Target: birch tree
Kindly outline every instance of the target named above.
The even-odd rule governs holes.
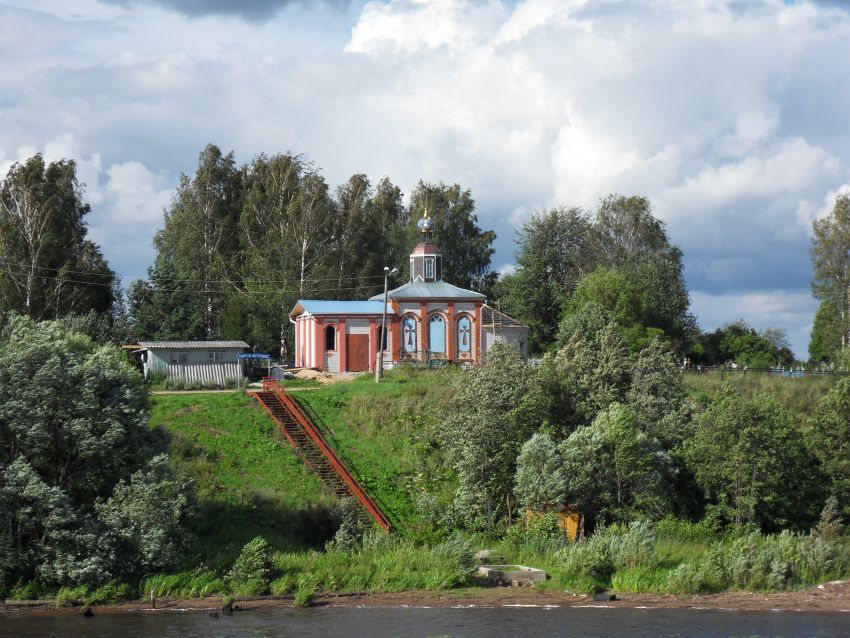
[[[218,147],[209,144],[200,155],[199,166],[193,178],[183,175],[170,209],[166,211],[164,227],[157,234],[154,242],[159,254],[173,260],[179,274],[174,283],[190,282],[194,293],[200,296],[203,331],[205,340],[220,337],[222,316],[227,297],[239,289],[241,273],[239,261],[238,225],[242,201],[242,173],[236,166],[232,151],[225,156]]]
[[[14,164],[0,185],[0,311],[12,311],[37,319],[53,318],[73,312],[104,311],[110,309],[114,300],[115,277],[97,246],[88,239],[85,218],[91,208],[82,201],[83,189],[77,180],[75,163],[67,159],[47,164],[39,154],[22,163]]]
[[[289,241],[292,235],[290,209],[298,198],[305,166],[301,157],[289,154],[279,154],[269,157],[261,155],[254,159],[248,171],[246,184],[247,188],[240,224],[241,239],[245,265],[244,288],[237,296],[237,309],[251,308],[253,319],[252,331],[255,341],[271,348],[273,334],[282,359],[288,360],[289,323],[288,313],[297,295],[294,291],[300,287],[301,260],[296,258],[296,249]]]
[[[838,195],[832,211],[827,217],[813,221],[813,241],[810,254],[814,268],[812,287],[814,295],[822,302],[826,302],[835,314],[840,336],[839,340],[841,352],[845,351],[850,343],[850,194]]]

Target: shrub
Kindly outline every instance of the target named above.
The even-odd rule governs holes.
[[[58,590],[55,597],[55,603],[57,607],[68,607],[82,601],[86,601],[89,595],[89,588],[84,585],[73,587],[63,587]]]
[[[613,571],[613,564],[609,545],[605,542],[600,542],[595,535],[586,541],[572,544],[564,548],[559,554],[559,561],[568,573],[592,579],[596,581],[607,580]]]
[[[634,522],[627,529],[619,525],[598,529],[587,541],[571,544],[560,551],[558,558],[560,563],[569,572],[601,581],[608,580],[616,569],[654,568],[658,562],[654,546],[654,535],[651,524],[647,522]]]
[[[295,607],[303,608],[312,606],[317,589],[317,584],[314,578],[309,575],[306,575],[299,580],[297,588],[295,592],[294,603]]]
[[[432,552],[435,562],[441,563],[447,570],[448,579],[442,585],[449,587],[458,586],[467,582],[475,571],[477,564],[471,544],[459,534],[455,534],[436,546]]]
[[[198,570],[191,572],[183,572],[171,574],[157,574],[146,577],[140,582],[139,589],[141,595],[147,597],[153,589],[157,597],[163,597],[167,596],[185,598],[194,598],[224,593],[228,589],[224,580],[211,571]]]
[[[37,582],[33,581],[22,585],[20,584],[11,588],[9,594],[9,598],[16,600],[36,600],[44,597],[46,593],[43,587]]]
[[[88,593],[84,597],[84,602],[88,605],[96,605],[111,604],[136,598],[137,594],[134,588],[128,584],[124,583],[110,582]]]
[[[655,536],[652,525],[647,521],[638,521],[631,524],[625,532],[610,535],[611,555],[614,569],[644,567],[654,567],[657,562],[655,550]]]
[[[656,537],[660,539],[691,543],[710,542],[716,539],[717,535],[716,527],[714,523],[711,519],[705,518],[696,523],[678,519],[668,515],[656,524],[655,529]]]
[[[245,545],[227,577],[234,591],[245,594],[256,595],[267,593],[271,578],[273,564],[271,551],[267,541],[262,537],[258,536]]]
[[[364,535],[371,525],[370,520],[352,499],[346,499],[339,505],[341,522],[333,539],[326,544],[328,551],[338,550],[351,551],[362,545]]]
[[[666,585],[666,590],[670,593],[681,595],[688,595],[716,591],[711,580],[706,578],[706,574],[700,565],[686,562],[681,564],[669,572]]]
[[[507,548],[514,550],[534,551],[542,553],[548,550],[558,550],[568,543],[564,532],[560,525],[560,520],[557,512],[547,512],[543,514],[533,514],[522,518],[508,528],[504,538],[504,543]]]
[[[620,591],[635,593],[658,592],[663,592],[667,590],[668,571],[651,567],[636,567],[616,571],[611,578],[611,588]]]
[[[753,533],[739,536],[730,541],[716,543],[699,559],[684,562],[671,572],[668,579],[668,588],[671,593],[685,594],[718,591],[729,588],[735,588],[762,591],[787,590],[845,576],[850,565],[850,557],[846,546],[828,542],[816,536],[796,534],[789,531],[784,531],[777,535],[764,535]]]

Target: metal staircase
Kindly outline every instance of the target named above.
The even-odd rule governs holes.
[[[257,400],[273,419],[281,432],[305,464],[313,470],[325,484],[340,498],[348,497],[352,498],[387,532],[391,532],[392,526],[388,518],[359,482],[351,473],[298,403],[273,379],[265,378],[262,383],[262,390],[254,393]]]

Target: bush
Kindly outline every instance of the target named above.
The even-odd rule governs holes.
[[[267,593],[271,578],[273,565],[272,554],[267,541],[262,537],[258,536],[245,545],[227,577],[233,589],[239,593],[250,595],[261,595]]]
[[[627,528],[617,525],[599,529],[586,541],[571,544],[559,552],[559,562],[569,572],[602,581],[608,580],[617,569],[654,568],[658,561],[654,546],[654,534],[651,524],[647,522],[634,522]]]
[[[33,581],[22,585],[20,584],[11,588],[9,594],[9,598],[16,600],[36,600],[44,597],[46,593],[43,587],[37,582]]]
[[[308,575],[307,575],[301,579],[300,579],[295,593],[294,602],[295,607],[303,608],[312,606],[317,589],[317,584],[314,578]]]
[[[477,562],[471,544],[459,534],[455,534],[435,547],[432,552],[436,562],[442,565],[446,570],[448,577],[442,586],[453,587],[465,584],[476,570]]]
[[[565,546],[568,541],[563,530],[560,525],[560,519],[557,512],[547,512],[543,514],[534,514],[525,516],[509,527],[503,541],[505,546],[511,550],[533,551],[543,553],[549,550],[557,550]]]
[[[58,590],[55,597],[55,603],[57,607],[68,607],[78,603],[86,601],[89,595],[89,588],[84,585],[73,587],[63,587]]]
[[[646,521],[638,521],[631,524],[625,532],[612,534],[610,538],[612,563],[615,569],[646,567],[654,567],[657,562],[655,550],[655,536],[652,524]]]
[[[689,543],[711,542],[717,538],[717,531],[713,521],[707,518],[695,523],[675,518],[671,516],[667,516],[655,525],[655,533],[657,538],[661,539]]]
[[[356,549],[362,545],[364,535],[371,526],[371,521],[352,499],[346,499],[339,505],[341,522],[333,539],[326,544],[328,551],[338,550],[349,551]]]
[[[137,593],[133,587],[125,583],[110,582],[83,596],[86,605],[97,605],[112,604],[137,598]]]
[[[756,532],[740,536],[730,541],[716,543],[699,559],[684,562],[671,572],[668,579],[668,588],[671,593],[684,594],[719,591],[730,588],[764,591],[786,590],[844,577],[850,567],[850,557],[846,546],[828,542],[816,536],[796,534],[789,531],[785,531],[777,535],[762,535]]]
[[[157,574],[147,577],[140,582],[139,589],[142,596],[147,597],[153,589],[156,597],[164,597],[195,598],[224,593],[228,589],[224,580],[211,571],[198,570],[191,572],[184,572],[173,574]]]
[[[611,576],[611,588],[615,590],[634,593],[645,593],[649,592],[658,593],[665,592],[667,588],[668,574],[666,570],[650,567],[637,567],[635,568],[628,568],[617,571]]]

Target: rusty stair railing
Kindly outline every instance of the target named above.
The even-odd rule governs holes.
[[[351,497],[373,518],[384,531],[390,532],[392,528],[390,521],[378,505],[349,470],[301,407],[273,378],[263,378],[262,390],[253,394],[272,418],[280,431],[306,464],[340,497]]]

